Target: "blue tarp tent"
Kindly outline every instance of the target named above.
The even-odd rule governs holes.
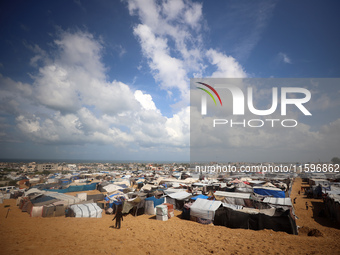
[[[164,197],[159,199],[158,199],[154,197],[150,197],[145,199],[147,201],[153,201],[153,203],[154,207],[155,207],[164,203],[165,201]]]
[[[263,187],[261,188],[254,188],[254,193],[264,196],[268,196],[280,198],[285,198],[285,192],[281,190],[275,188],[271,188]]]
[[[208,196],[206,196],[201,194],[194,197],[191,197],[192,200],[196,200],[197,198],[204,199],[208,199]]]
[[[52,189],[54,190],[44,189],[46,190],[61,193],[75,192],[84,191],[95,190],[96,188],[97,183],[93,183],[91,184],[85,185],[69,186],[68,188],[62,189]]]

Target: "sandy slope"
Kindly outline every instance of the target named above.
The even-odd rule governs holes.
[[[135,217],[129,215],[125,217],[120,230],[112,228],[112,216],[103,214],[103,218],[99,219],[73,218],[58,217],[54,218],[30,218],[28,214],[20,211],[15,205],[15,200],[5,200],[4,204],[0,205],[0,254],[117,254],[208,254],[212,253],[229,254],[340,254],[340,244],[339,239],[340,231],[327,221],[324,222],[318,218],[314,219],[312,209],[306,211],[304,204],[306,200],[311,204],[314,200],[307,199],[297,195],[301,182],[299,178],[294,185],[291,198],[297,197],[296,213],[299,218],[298,225],[317,229],[322,232],[323,237],[310,237],[305,234],[297,236],[268,230],[256,231],[237,229],[229,229],[224,227],[209,225],[202,225],[194,222],[182,220],[176,217],[164,222],[158,221],[153,217],[146,215]],[[4,218],[8,210],[3,205],[10,205],[11,210],[7,219]],[[314,204],[316,211],[319,205]],[[319,223],[330,225],[325,226]]]

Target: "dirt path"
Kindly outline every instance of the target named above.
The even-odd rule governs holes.
[[[298,225],[319,229],[324,235],[323,237],[297,236],[269,230],[256,231],[237,229],[229,229],[225,227],[209,225],[203,225],[194,222],[182,220],[178,217],[173,218],[165,222],[155,220],[153,216],[145,215],[134,217],[128,214],[122,223],[122,229],[118,230],[113,228],[112,216],[103,214],[103,218],[99,219],[73,218],[58,217],[52,218],[30,218],[28,214],[20,211],[15,205],[15,200],[6,200],[0,206],[0,238],[1,242],[0,254],[125,254],[240,254],[340,254],[339,229],[330,228],[317,222],[312,218],[313,214],[311,210],[306,211],[304,207],[305,200],[311,202],[314,200],[306,200],[301,196],[297,198],[296,213],[299,218]],[[297,196],[299,180],[295,181],[291,197]],[[11,210],[7,219],[5,219],[8,208],[4,205],[10,205]],[[177,217],[181,212],[176,212]]]
[[[294,183],[291,194],[291,199],[296,198],[296,204],[294,204],[295,213],[299,219],[296,221],[298,226],[307,228],[312,229],[317,229],[322,233],[324,237],[335,238],[339,237],[340,232],[340,228],[339,224],[332,222],[326,218],[317,216],[323,207],[323,203],[322,199],[312,199],[308,198],[301,192],[299,196],[298,192],[300,189],[302,181],[300,178],[296,178]],[[308,211],[306,208],[306,201],[308,204]],[[300,231],[302,235],[307,233]]]

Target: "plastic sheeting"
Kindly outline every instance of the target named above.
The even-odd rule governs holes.
[[[183,192],[179,192],[168,194],[169,197],[173,199],[180,200],[184,200],[190,197],[191,195],[192,197],[192,194],[185,191],[181,191]]]
[[[103,189],[107,191],[109,193],[116,191],[122,191],[124,188],[120,186],[114,184],[110,184],[108,185],[103,187]]]
[[[271,229],[275,231],[282,231],[291,234],[297,234],[297,229],[295,221],[292,217],[289,210],[283,211],[277,211],[278,215],[273,216],[269,216],[262,213],[252,214],[235,210],[229,209],[231,208],[222,207],[215,211],[214,225],[223,226],[230,228],[237,228],[257,230],[267,229]]]
[[[69,206],[69,208],[73,211],[74,215],[74,217],[78,217],[97,218],[101,218],[102,216],[102,209],[95,203],[89,203],[87,204],[78,204]]]
[[[45,206],[33,206],[31,211],[30,214],[31,217],[42,217],[43,215],[43,207]]]
[[[84,191],[95,190],[96,188],[97,183],[90,183],[92,184],[85,185],[69,186],[68,188],[62,189],[54,189],[53,192],[64,193],[75,192]],[[46,190],[49,191],[53,191],[51,190]]]
[[[76,197],[80,199],[82,201],[86,201],[87,199],[87,193],[80,193],[76,194]]]
[[[221,206],[222,202],[218,201],[212,201],[198,198],[192,205],[190,209],[190,215],[193,216],[200,218],[206,219],[213,220],[215,215],[215,211]]]
[[[198,198],[203,199],[208,199],[208,196],[206,196],[201,194],[199,195],[198,195],[194,197],[190,198],[193,200],[197,200]]]
[[[285,192],[279,189],[273,188],[255,188],[254,186],[254,193],[264,196],[270,196],[280,198],[285,198]]]
[[[159,199],[158,199],[154,197],[150,197],[145,199],[147,201],[153,201],[154,205],[155,208],[156,206],[164,203],[165,202],[165,198],[164,197]]]
[[[146,201],[145,199],[145,214],[151,215],[155,215],[156,214],[156,210],[154,206],[154,202],[151,200]]]
[[[281,198],[271,197],[268,197],[264,198],[263,202],[266,203],[277,205],[290,206],[292,206],[291,198]]]

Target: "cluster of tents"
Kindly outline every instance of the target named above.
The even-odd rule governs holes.
[[[27,212],[33,217],[51,217],[60,216],[101,218],[103,210],[109,214],[115,213],[120,205],[123,214],[132,213],[135,217],[142,214],[157,215],[156,219],[167,220],[174,216],[173,210],[182,211],[182,219],[191,220],[206,224],[211,223],[232,228],[240,228],[257,230],[264,229],[271,229],[277,231],[283,231],[290,234],[297,234],[293,207],[287,191],[291,183],[280,181],[274,185],[268,181],[245,179],[235,179],[227,183],[223,182],[206,183],[188,179],[184,180],[179,180],[160,178],[148,182],[144,179],[131,180],[131,178],[113,182],[105,181],[89,184],[77,183],[77,185],[69,184],[62,189],[48,189],[44,184],[30,189],[17,199],[17,204],[21,210]],[[102,193],[94,195],[89,195],[84,191],[96,189]],[[165,205],[169,213],[165,215],[158,214]],[[69,195],[64,193],[75,191],[81,192],[74,196]]]
[[[111,209],[107,210],[108,213],[114,213],[117,207],[121,205],[123,209],[123,213],[131,213],[136,216],[140,214],[157,215],[157,207],[164,204],[171,205],[174,209],[182,211],[182,219],[191,220],[206,224],[211,223],[224,226],[231,228],[241,228],[257,230],[266,229],[271,229],[275,231],[283,231],[290,234],[297,234],[297,227],[295,221],[294,211],[290,198],[284,196],[285,192],[277,188],[259,187],[253,189],[252,193],[217,191],[210,191],[207,195],[199,194],[194,194],[186,189],[179,189],[171,188],[149,192],[132,192],[124,193],[119,191],[106,197],[108,204]]]
[[[45,191],[33,188],[25,192],[22,196],[17,199],[17,206],[24,212],[29,213],[31,217],[56,217],[60,216],[81,217],[90,217],[101,218],[102,214],[102,208],[99,207],[97,203],[94,202],[93,198],[85,193],[81,193],[76,196],[69,195],[61,193]],[[102,194],[102,200],[104,197]]]

